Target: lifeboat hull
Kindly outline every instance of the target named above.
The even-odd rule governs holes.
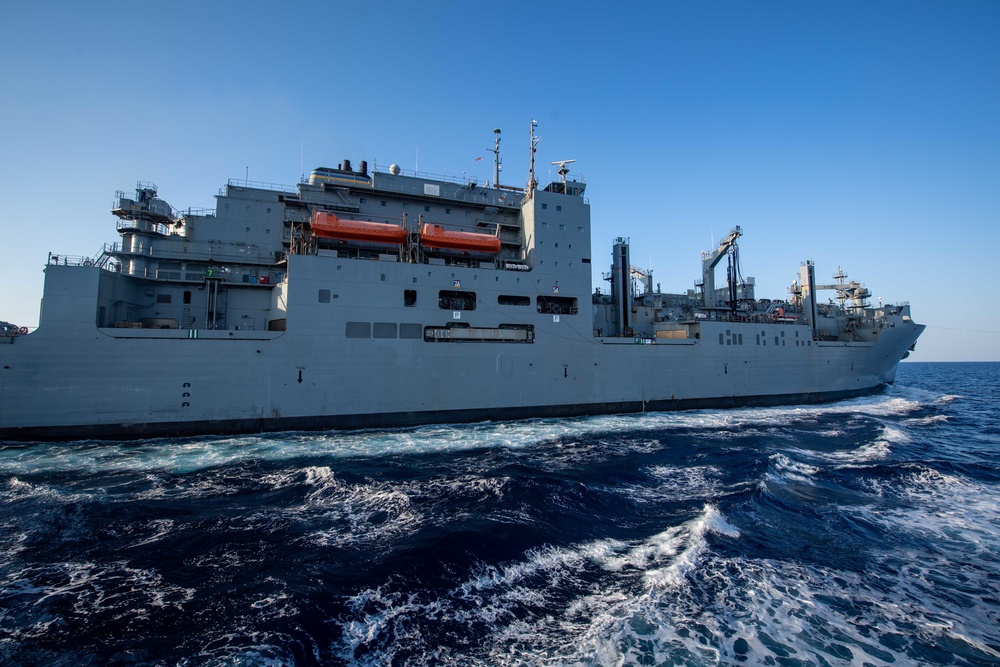
[[[499,238],[483,234],[445,230],[441,225],[426,223],[423,228],[420,239],[421,246],[431,248],[457,250],[461,250],[473,252],[498,253],[502,244]]]
[[[399,245],[405,241],[407,234],[406,230],[394,224],[341,219],[331,212],[315,211],[311,223],[313,233],[317,236],[323,238],[392,244]]]

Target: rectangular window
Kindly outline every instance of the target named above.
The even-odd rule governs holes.
[[[318,303],[330,303],[331,299],[330,297],[331,293],[329,289],[320,289],[318,293]]]
[[[170,304],[172,301],[172,294],[158,294],[156,300],[157,304]]]
[[[476,310],[476,293],[464,291],[446,290],[439,291],[439,308],[446,310]]]
[[[402,339],[420,339],[422,336],[422,328],[421,324],[411,323],[401,323],[399,326],[399,337]]]
[[[537,306],[538,313],[564,314],[578,314],[578,299],[571,297],[549,296],[538,296],[536,300]]]
[[[526,296],[512,295],[498,295],[498,305],[523,306],[530,306],[531,302],[530,297]]]
[[[416,290],[408,289],[404,291],[404,306],[408,307],[412,307],[416,306],[417,294]]]
[[[183,296],[183,303],[186,304],[191,304],[191,295],[192,295],[191,291],[184,291]]]
[[[371,338],[371,324],[368,322],[346,322],[346,338]]]
[[[394,340],[397,336],[397,327],[396,323],[374,322],[373,337],[377,339],[381,338],[384,339],[390,338]]]

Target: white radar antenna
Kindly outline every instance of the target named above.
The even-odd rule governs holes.
[[[573,163],[577,160],[571,159],[567,160],[555,161],[551,162],[552,165],[559,165],[559,169],[557,173],[561,176],[563,187],[564,185],[564,192],[567,179],[567,175],[571,170],[565,165]]]

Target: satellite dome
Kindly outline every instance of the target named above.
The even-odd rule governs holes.
[[[390,173],[394,175],[398,175],[402,172],[400,168],[397,164],[394,163],[390,165],[389,169]]]

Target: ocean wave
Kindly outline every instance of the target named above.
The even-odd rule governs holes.
[[[638,542],[606,539],[566,547],[546,546],[527,550],[524,560],[497,565],[482,565],[473,574],[440,597],[425,592],[395,591],[386,586],[363,591],[349,599],[350,616],[340,620],[344,635],[336,654],[342,659],[361,664],[385,664],[407,654],[428,655],[432,650],[432,634],[427,624],[443,624],[445,628],[468,638],[468,644],[435,655],[440,664],[570,664],[594,622],[605,623],[654,589],[674,589],[696,570],[707,548],[707,535],[713,533],[735,540],[740,534],[713,506],[706,506],[697,517]]]
[[[741,534],[713,506],[706,506],[697,517],[640,541],[599,540],[568,547],[547,546],[526,551],[524,560],[491,566],[486,565],[452,589],[440,594],[411,588],[396,590],[389,584],[360,592],[349,600],[350,612],[338,620],[344,632],[336,654],[343,660],[359,664],[420,664],[419,655],[445,665],[568,665],[781,663],[785,662],[888,665],[920,662],[944,644],[975,660],[991,660],[998,655],[982,638],[984,629],[944,621],[928,591],[899,592],[871,574],[772,560],[720,556],[710,548],[708,534],[736,540]],[[436,638],[443,630],[450,638],[448,649],[436,648]]]
[[[0,498],[9,509],[0,526],[9,539],[0,550],[0,633],[0,662],[26,662],[43,640],[60,647],[63,664],[73,663],[72,642],[83,636],[80,662],[107,662],[127,636],[193,664],[337,663],[383,665],[857,664],[996,663],[1000,512],[994,467],[941,460],[938,425],[960,440],[967,413],[934,395],[894,389],[884,395],[820,406],[633,415],[339,434],[297,434],[184,442],[175,456],[166,442],[146,442],[134,448],[88,444],[76,454],[57,447],[50,466],[40,454],[0,452]],[[139,606],[147,612],[122,625]],[[375,454],[361,455],[367,437]]]
[[[785,453],[777,453],[770,456],[770,469],[767,476],[769,480],[784,484],[791,481],[813,485],[815,476],[823,471],[819,467],[793,459]]]
[[[640,503],[666,503],[681,502],[720,495],[724,492],[722,479],[723,471],[715,465],[691,465],[687,466],[675,465],[653,465],[642,470],[652,480],[652,484],[648,483],[618,486],[616,494]]]
[[[97,622],[109,625],[140,623],[149,619],[153,609],[171,607],[180,610],[194,597],[195,590],[168,583],[160,573],[149,569],[133,567],[123,560],[104,563],[70,561],[6,571],[4,584],[0,592],[0,605],[9,624],[6,630],[0,630],[0,641],[22,641],[44,637],[51,639],[71,636],[76,628]]]

